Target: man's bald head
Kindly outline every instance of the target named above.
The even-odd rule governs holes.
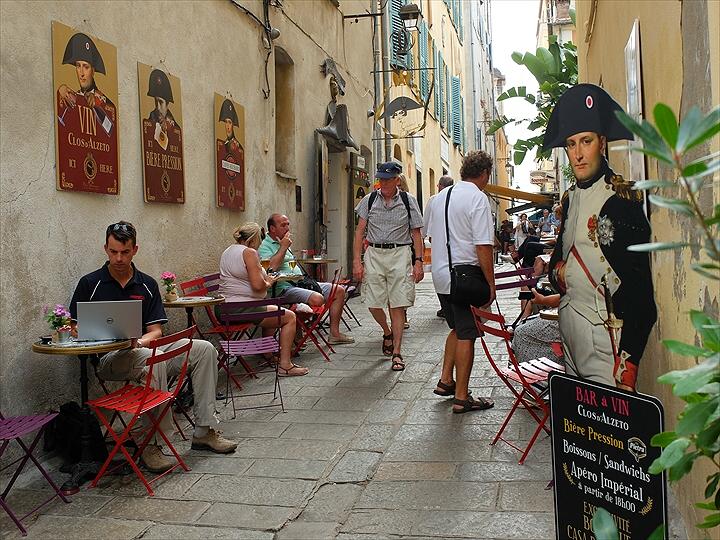
[[[438,182],[438,191],[442,191],[445,188],[449,187],[453,185],[454,181],[452,177],[448,175],[442,175]]]
[[[290,223],[288,217],[285,215],[277,213],[273,213],[267,220],[267,229],[270,236],[275,240],[282,238],[290,230]]]

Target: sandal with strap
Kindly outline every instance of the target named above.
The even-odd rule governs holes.
[[[467,412],[485,410],[494,407],[494,401],[484,398],[475,399],[470,395],[467,400],[463,400],[455,398],[453,401],[453,408],[452,412],[455,414],[462,414]],[[455,409],[455,405],[461,406],[461,409]]]
[[[383,335],[382,351],[383,355],[387,356],[391,356],[393,353],[393,335],[392,333],[388,335]],[[385,343],[389,341],[389,346]]]
[[[391,370],[394,371],[403,371],[406,367],[402,357],[400,354],[393,354],[392,357],[392,361]]]
[[[452,384],[447,384],[442,382],[440,379],[437,384],[437,388],[433,392],[434,394],[445,397],[451,396],[455,394],[456,385],[454,381]]]
[[[297,366],[299,365],[292,364],[291,368],[284,368],[278,365],[278,377],[286,377],[303,376],[309,374],[309,369],[305,367]]]

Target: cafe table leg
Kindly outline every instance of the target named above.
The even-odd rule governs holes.
[[[72,469],[71,476],[61,487],[61,492],[65,495],[71,495],[77,493],[81,485],[95,476],[99,470],[101,463],[92,460],[91,446],[90,422],[92,413],[87,405],[88,393],[87,355],[80,355],[80,361],[81,404],[82,432],[80,440],[81,456],[80,462],[74,465]]]

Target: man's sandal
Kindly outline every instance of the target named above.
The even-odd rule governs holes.
[[[437,389],[433,390],[434,394],[445,397],[451,396],[455,394],[456,385],[454,381],[452,384],[447,384],[442,382],[440,379],[437,384]]]
[[[396,353],[392,355],[392,357],[391,362],[392,360],[391,370],[396,371],[402,371],[406,368],[405,364],[401,355]]]
[[[387,356],[391,356],[393,353],[393,335],[392,333],[388,335],[383,335],[382,351],[383,355]],[[389,341],[389,345],[385,343]]]
[[[476,399],[471,396],[469,396],[467,400],[463,400],[455,398],[453,401],[453,408],[452,412],[455,414],[462,414],[467,412],[485,410],[494,407],[494,401],[484,398],[480,398]],[[455,405],[463,407],[460,409],[455,409]]]

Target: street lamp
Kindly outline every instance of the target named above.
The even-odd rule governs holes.
[[[418,6],[412,2],[401,7],[398,12],[399,16],[403,23],[405,30],[411,32],[417,30],[419,25],[422,20],[422,14]]]

